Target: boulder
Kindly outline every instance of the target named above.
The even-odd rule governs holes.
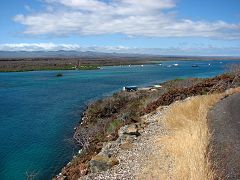
[[[90,165],[90,169],[92,173],[98,173],[96,172],[106,171],[111,168],[115,165],[119,164],[119,163],[118,159],[114,158],[115,157],[110,157],[110,158],[106,156],[96,155],[98,156],[93,157],[89,164]]]
[[[138,128],[136,124],[129,124],[131,125],[127,125],[121,128],[120,129],[118,133],[119,137],[123,135],[129,135],[140,136],[140,133],[138,132]]]
[[[133,144],[128,142],[122,144],[121,143],[120,148],[124,150],[129,150],[133,148]]]
[[[131,135],[140,136],[140,133],[138,132],[138,128],[136,124],[130,124],[130,126],[129,124],[125,130],[126,131],[122,133],[124,134]]]
[[[108,158],[112,157],[116,152],[117,154],[117,150],[119,145],[117,142],[113,141],[107,143],[103,143],[103,146],[101,150],[98,155],[103,156],[110,157]]]
[[[137,138],[136,136],[130,135],[121,135],[116,141],[119,145],[123,144],[127,142],[129,143],[133,143]]]
[[[88,170],[88,168],[86,164],[82,163],[77,167],[79,168],[79,172],[80,176],[83,176],[87,174]]]

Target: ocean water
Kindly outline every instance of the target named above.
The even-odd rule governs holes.
[[[156,65],[135,66],[127,67],[129,66],[104,67],[100,70],[88,71],[48,71],[30,72],[8,73],[0,73],[0,180],[21,180],[26,178],[26,173],[36,173],[36,179],[49,179],[58,173],[65,164],[70,161],[74,153],[73,145],[67,140],[73,136],[74,128],[78,123],[82,112],[86,104],[90,101],[110,94],[119,90],[124,86],[131,85],[143,86],[150,85],[168,80],[177,78],[196,77],[211,77],[223,73],[226,68],[226,64],[232,63],[236,64],[238,61],[201,61],[197,62],[185,61],[180,62],[164,62],[162,66]],[[64,77],[55,77],[58,72],[64,73]],[[176,63],[180,66],[170,68],[167,66]],[[193,68],[192,64],[198,64],[199,68]]]

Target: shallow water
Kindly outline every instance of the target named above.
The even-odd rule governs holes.
[[[220,61],[207,61],[191,62],[186,62],[163,62],[163,66],[155,65],[136,66],[110,67],[104,67],[100,70],[88,71],[46,71],[32,72],[10,73],[0,73],[0,166],[0,180],[20,180],[26,178],[26,172],[33,172],[37,173],[36,179],[49,179],[57,173],[71,158],[73,154],[73,147],[66,139],[71,138],[73,134],[73,129],[80,120],[80,116],[87,102],[94,99],[107,95],[119,90],[124,86],[131,85],[144,86],[176,78],[195,77],[210,77],[224,72],[226,64],[231,63],[235,63],[238,61],[231,61],[220,63]],[[62,77],[56,77],[57,72],[61,72],[65,75]],[[170,68],[167,66],[176,63],[180,66]],[[198,64],[199,68],[193,68],[192,64]],[[211,62],[211,66],[207,65]]]

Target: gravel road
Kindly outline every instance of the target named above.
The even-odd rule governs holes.
[[[222,100],[209,112],[208,117],[210,129],[213,134],[212,147],[214,153],[211,153],[211,157],[215,162],[214,166],[217,171],[219,179],[240,179],[240,93],[229,96]]]

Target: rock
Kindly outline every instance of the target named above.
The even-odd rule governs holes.
[[[131,125],[127,125],[121,128],[120,129],[118,132],[119,137],[123,135],[131,135],[140,136],[140,133],[138,132],[138,128],[136,124],[129,124]]]
[[[110,159],[110,163],[112,167],[119,164],[119,160],[115,157],[111,157]]]
[[[140,136],[140,132],[139,134],[137,126],[136,124],[132,124],[128,126],[123,134],[131,135]]]
[[[66,176],[64,176],[60,175],[62,176],[58,175],[54,178],[52,179],[55,180],[65,180],[66,178]]]
[[[93,157],[89,164],[90,164],[90,169],[92,173],[96,173],[98,172],[105,171],[111,168],[115,165],[119,164],[119,162],[116,158],[112,157],[110,158],[106,156],[96,155],[98,156]]]
[[[121,149],[125,150],[129,150],[133,148],[133,144],[128,142],[124,143],[121,145],[120,146]]]
[[[133,143],[137,138],[136,136],[130,135],[123,135],[119,137],[116,141],[119,145],[123,144],[127,142],[129,143]]]
[[[135,124],[130,124],[132,125],[127,125],[121,128],[120,129],[118,132],[119,137],[116,141],[117,143],[122,144],[127,143],[125,142],[132,143],[137,139],[137,137],[141,134],[138,131],[137,125]]]
[[[119,144],[113,141],[112,142],[104,143],[100,152],[98,155],[110,157],[109,158],[112,156],[114,156],[112,155],[118,151],[116,149],[118,148]]]
[[[149,123],[145,122],[146,121],[141,121],[141,122],[136,124],[137,126],[138,131],[141,135],[141,131],[142,133],[146,127],[147,127]]]
[[[128,143],[133,143],[136,139],[137,141],[137,137],[135,136],[131,136],[127,135],[126,137],[125,135],[125,141],[123,142]],[[123,144],[123,143],[122,142],[122,144]]]
[[[104,143],[101,142],[97,143],[96,148],[97,150],[101,150],[103,148],[103,144]]]
[[[82,163],[79,165],[79,170],[80,176],[83,176],[87,174],[88,172],[88,168],[86,164]]]

